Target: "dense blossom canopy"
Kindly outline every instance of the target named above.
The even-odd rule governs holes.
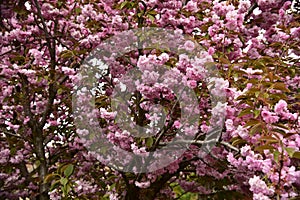
[[[1,42],[0,52],[0,198],[7,199],[29,198],[34,199],[220,199],[291,199],[300,195],[300,93],[299,56],[300,30],[299,1],[269,0],[186,0],[154,0],[134,1],[118,0],[5,0],[0,3]],[[156,150],[171,140],[183,123],[179,118],[180,106],[176,105],[176,95],[166,87],[167,82],[177,81],[191,89],[196,94],[200,117],[198,126],[184,131],[194,137],[185,153],[169,165],[158,170],[147,173],[135,173],[119,171],[99,160],[96,155],[85,148],[87,130],[75,128],[72,104],[73,85],[80,80],[77,75],[81,65],[90,52],[107,39],[124,31],[142,27],[157,27],[172,30],[179,35],[188,35],[194,39],[183,44],[181,54],[161,49],[138,49],[112,61],[107,58],[111,68],[99,81],[104,89],[95,100],[99,114],[99,124],[105,131],[105,136],[109,141],[127,151],[137,155],[143,155]],[[163,131],[146,138],[137,138],[132,135],[134,130],[123,130],[114,122],[117,115],[111,108],[113,88],[127,71],[134,68],[140,69],[144,81],[136,82],[137,91],[129,102],[135,122],[142,126],[159,120],[162,116],[155,111],[157,103],[173,112],[166,112],[167,123]],[[212,130],[212,118],[225,111],[224,126],[220,137],[212,151],[203,157],[199,156],[205,135]],[[214,87],[203,81],[207,77],[205,65],[208,61],[219,70],[219,76],[210,79]],[[165,65],[172,71],[164,82],[156,84],[159,76],[153,65]],[[202,60],[190,58],[185,52],[192,50],[198,45],[205,50]],[[209,94],[217,96],[226,93],[226,102],[213,105]],[[123,163],[130,162],[124,158]]]

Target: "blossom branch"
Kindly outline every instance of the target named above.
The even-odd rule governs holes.
[[[213,139],[204,141],[196,140],[179,140],[171,143],[174,145],[203,145],[213,143],[215,143],[223,145],[234,151],[239,152],[239,149],[235,147],[227,142],[223,141],[219,141],[216,139]],[[158,144],[164,146],[168,144],[166,143],[160,143]]]

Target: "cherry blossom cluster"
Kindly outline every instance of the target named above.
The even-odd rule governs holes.
[[[300,195],[300,134],[299,97],[300,80],[299,45],[300,41],[299,14],[293,10],[297,2],[278,0],[241,0],[237,1],[179,0],[159,1],[155,0],[133,1],[100,0],[96,1],[62,0],[36,0],[20,1],[4,0],[0,5],[0,162],[0,196],[9,199],[29,198],[48,199],[76,198],[91,199],[141,199],[146,196],[150,199],[173,199],[196,194],[196,198],[207,197],[224,199],[230,196],[236,199],[250,198],[255,199],[289,199]],[[78,76],[85,59],[90,54],[97,53],[97,46],[111,37],[118,35],[120,40],[106,49],[99,49],[104,52],[127,46],[133,39],[132,35],[122,35],[125,31],[143,27],[159,27],[177,33],[168,42],[171,48],[141,49],[143,41],[139,41],[139,49],[133,49],[125,55],[115,53],[101,58],[111,68],[103,70],[101,75],[87,69],[85,77]],[[151,155],[157,158],[174,155],[177,159],[170,164],[148,173],[139,173],[137,168],[131,173],[116,169],[109,164],[111,160],[130,165],[138,161],[126,156],[119,160],[115,157],[105,158],[93,151],[88,151],[85,146],[91,146],[100,140],[90,131],[98,125],[103,131],[103,138],[118,147],[142,158]],[[122,84],[136,89],[124,108],[122,104],[111,105],[115,89]],[[83,108],[90,103],[90,88],[80,87],[80,83],[91,83],[90,75],[97,76],[101,89],[95,91],[95,109],[75,110],[75,106]],[[188,99],[187,94],[176,95],[176,89],[184,86],[195,93],[198,107],[177,104],[177,100]],[[179,139],[174,142],[174,147],[183,146],[187,149],[181,156],[164,151],[159,154],[152,153],[171,142],[178,135]],[[220,136],[210,152],[205,151],[205,136],[213,135],[214,128],[223,126]],[[81,119],[92,128],[75,127],[77,112],[86,113]],[[150,137],[135,138],[138,131],[133,124],[145,127]],[[135,81],[127,79],[125,75],[135,68],[139,70]],[[183,34],[190,36],[179,48],[175,44]],[[194,113],[189,117],[192,126],[184,127],[188,118],[179,119],[186,113]],[[148,168],[154,168],[160,164],[153,162]],[[79,98],[74,103],[71,98],[76,94]],[[122,114],[132,121],[122,120]],[[195,50],[199,55],[190,56]],[[185,135],[192,140],[185,141]],[[120,110],[112,110],[118,106]],[[108,149],[99,149],[104,152]]]

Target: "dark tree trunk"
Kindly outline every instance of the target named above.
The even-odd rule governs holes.
[[[134,186],[129,186],[131,187],[128,191],[126,195],[125,200],[154,200],[156,196],[157,192],[152,188],[148,188],[144,189],[138,188]]]

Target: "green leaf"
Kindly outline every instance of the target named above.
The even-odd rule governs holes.
[[[57,180],[51,185],[50,190],[51,191],[58,187],[60,183],[60,180]]]
[[[60,56],[61,56],[61,58],[67,59],[73,57],[74,56],[73,52],[69,50],[66,50],[62,52]]]
[[[72,172],[73,174],[74,169],[74,165],[70,164],[69,164],[64,171],[64,175],[67,177],[71,176]]]
[[[276,163],[279,163],[279,158],[280,152],[276,150],[276,151],[273,152],[274,159]]]
[[[289,130],[289,127],[288,127],[281,123],[277,123],[273,124],[273,125],[284,129]]]
[[[233,140],[231,144],[234,146],[238,146],[237,145],[246,143],[246,141],[238,137],[235,137],[237,138]]]
[[[250,119],[245,125],[245,127],[252,126],[258,124],[262,123],[261,122],[260,120],[254,119]]]
[[[279,133],[283,135],[287,134],[286,133],[285,131],[281,129],[275,128],[276,129],[272,129],[272,131]]]
[[[136,15],[140,18],[144,13],[141,13],[141,12]]]
[[[76,7],[75,10],[75,12],[77,15],[81,14],[81,8],[80,7]]]
[[[121,3],[120,8],[121,9],[123,9],[128,3],[128,1],[125,1]]]
[[[253,134],[260,133],[262,130],[262,126],[259,122],[259,124],[257,124],[252,127],[251,126],[250,132],[249,130],[250,135],[255,135]]]
[[[295,154],[295,149],[293,148],[288,147],[284,148],[290,157],[293,157],[294,152]]]
[[[11,58],[12,63],[13,62],[17,62],[21,63],[21,64],[25,62],[25,57],[21,55],[16,55],[15,57]]]
[[[173,190],[175,193],[176,194],[179,196],[183,193],[184,193],[184,190],[178,185],[174,187]]]
[[[263,136],[259,138],[259,140],[268,141],[266,142],[273,143],[277,143],[278,141],[278,139],[271,136]]]
[[[105,194],[104,196],[100,197],[100,200],[109,200],[110,198],[109,199],[109,194]]]
[[[275,148],[273,146],[269,145],[262,145],[257,147],[253,150],[263,153],[262,152],[265,150],[274,150]]]
[[[287,92],[291,92],[290,91],[286,86],[285,83],[277,82],[278,83],[274,83],[272,86],[273,89],[279,90]]]
[[[62,1],[58,1],[57,4],[58,7],[60,8],[63,4],[63,2]]]
[[[229,64],[231,63],[229,59],[228,61],[228,59],[224,57],[220,57],[219,59],[220,63]]]
[[[300,152],[298,151],[296,152],[294,152],[292,158],[295,158],[300,159]]]
[[[115,188],[116,187],[116,183],[113,183],[113,184],[109,186],[109,190],[111,190]]]
[[[58,96],[59,95],[63,93],[63,89],[61,88],[60,87],[57,91]]]
[[[67,166],[66,164],[60,164],[57,170],[58,173],[62,175]]]
[[[25,9],[22,8],[18,6],[17,6],[13,8],[13,12],[14,11],[18,14],[24,16],[28,15],[29,12]]]
[[[67,184],[64,188],[66,192],[67,195],[69,193],[71,189],[71,185],[69,184]]]
[[[199,198],[198,199],[198,194],[189,192],[186,192],[188,193],[181,195],[183,196],[180,196],[179,200],[198,200]]]
[[[157,11],[156,10],[151,10],[146,13],[153,15],[154,17],[157,13]]]
[[[61,190],[63,193],[63,197],[66,197],[67,196],[66,187],[62,185],[61,186]],[[65,199],[67,198],[62,198]]]
[[[68,179],[63,177],[60,179],[60,183],[65,186],[68,182]]]
[[[253,111],[254,115],[254,118],[257,118],[260,114],[261,111],[259,110],[255,110]]]
[[[252,114],[252,108],[247,108],[243,110],[239,113],[238,117],[241,117],[248,114]]]
[[[146,145],[148,148],[152,147],[153,143],[153,141],[154,141],[152,137],[150,137],[146,139]]]
[[[149,14],[150,15],[147,15],[149,19],[153,22],[155,21],[155,17],[153,15]]]
[[[59,177],[59,175],[57,174],[48,174],[44,179],[44,183],[48,183]]]

